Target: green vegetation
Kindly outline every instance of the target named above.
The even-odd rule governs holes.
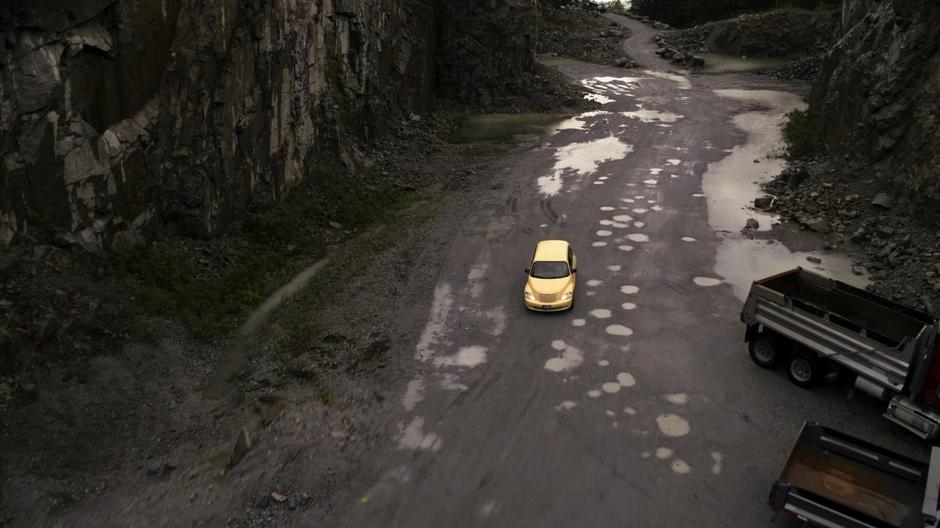
[[[194,336],[205,339],[235,330],[253,307],[297,272],[324,255],[328,241],[337,242],[368,226],[392,221],[397,213],[416,199],[419,193],[390,185],[382,186],[372,183],[377,179],[349,176],[343,168],[331,167],[307,180],[316,184],[296,189],[286,200],[246,219],[240,232],[217,243],[179,240],[161,241],[133,255],[114,258],[111,263],[120,276],[130,278],[132,290],[144,312],[177,316]],[[128,329],[132,336],[147,339],[149,332],[136,321]]]
[[[842,2],[835,0],[633,0],[631,11],[678,27],[687,27],[710,21],[723,19],[746,13],[774,10],[790,10],[794,12],[801,12],[822,9],[834,9]]]
[[[819,116],[808,110],[795,110],[788,113],[785,122],[782,126],[783,136],[787,146],[787,155],[792,158],[805,156],[818,151],[820,146],[819,139]]]

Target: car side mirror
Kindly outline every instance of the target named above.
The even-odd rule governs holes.
[[[526,274],[528,275],[530,272],[530,268],[526,268],[525,271]]]
[[[574,267],[571,271],[572,273],[576,273],[577,271],[576,267],[575,269]]]

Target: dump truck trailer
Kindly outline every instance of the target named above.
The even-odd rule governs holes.
[[[906,307],[845,283],[799,268],[754,282],[741,314],[741,321],[747,325],[745,338],[752,361],[768,370],[784,364],[791,382],[805,388],[813,387],[835,369],[854,377],[854,387],[885,402],[885,417],[925,439],[936,439],[940,430],[940,345],[937,320],[931,315]]]
[[[940,489],[940,449],[933,447],[929,462],[918,461],[808,421],[803,427],[788,457],[780,476],[772,486],[769,499],[770,506],[776,512],[785,513],[811,525],[832,528],[916,528],[937,527]]]

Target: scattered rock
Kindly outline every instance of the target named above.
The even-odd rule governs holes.
[[[340,223],[333,221],[329,221],[328,224],[331,228],[339,230],[340,229],[342,229],[342,225]]]
[[[271,493],[271,495],[272,499],[278,503],[282,503],[286,501],[287,501],[288,497],[276,491],[275,491]]]
[[[865,270],[864,267],[858,266],[853,266],[852,269],[852,273],[857,276],[861,276],[865,274]]]
[[[823,234],[831,232],[831,229],[828,223],[820,217],[803,216],[798,219],[798,222],[807,229]]]
[[[815,264],[820,264],[822,263],[822,259],[818,257],[814,256],[807,256],[806,259],[808,261]]]
[[[754,207],[758,209],[765,210],[770,209],[773,205],[774,197],[770,196],[763,196],[755,199],[754,202]]]
[[[877,193],[871,201],[871,205],[877,206],[885,209],[889,209],[892,207],[893,199],[889,194],[885,193]]]
[[[753,230],[757,230],[759,227],[759,221],[753,218],[748,218],[745,225],[744,230],[746,231]]]

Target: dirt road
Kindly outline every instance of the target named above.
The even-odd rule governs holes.
[[[335,523],[341,526],[769,526],[766,495],[803,420],[812,419],[916,455],[923,448],[879,418],[877,403],[834,385],[807,392],[788,383],[783,373],[763,371],[747,358],[738,313],[749,281],[784,268],[813,265],[766,233],[774,218],[742,209],[758,193],[757,184],[779,172],[777,125],[785,112],[803,105],[793,88],[763,77],[742,75],[698,76],[677,70],[655,56],[651,29],[630,19],[609,15],[633,32],[625,47],[642,67],[632,71],[558,60],[557,67],[592,90],[603,109],[560,122],[541,147],[509,157],[499,165],[502,185],[484,194],[463,219],[458,236],[449,243],[432,297],[401,312],[400,328],[413,345],[413,378],[402,380],[399,413],[388,418],[388,448],[372,455],[383,476],[361,490]],[[528,313],[522,303],[523,272],[537,240],[556,238],[572,241],[580,261],[574,310],[561,314]],[[842,274],[852,262],[837,255],[821,255],[825,269]],[[757,239],[739,234],[748,217],[759,221]]]

